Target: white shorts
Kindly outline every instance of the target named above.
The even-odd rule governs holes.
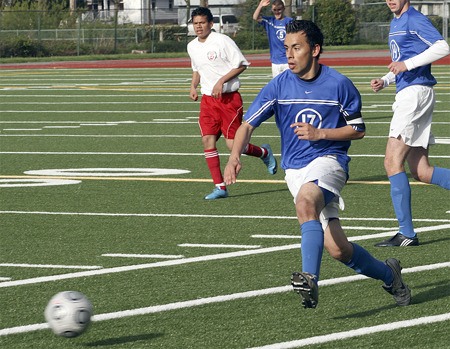
[[[288,69],[289,69],[289,67],[287,63],[285,64],[276,64],[272,63],[272,74],[273,78],[275,77],[284,71]]]
[[[296,198],[302,185],[309,182],[317,181],[318,186],[327,190],[335,194],[336,196],[331,202],[327,204],[321,212],[319,218],[323,229],[325,230],[328,225],[329,218],[338,218],[339,207],[343,211],[345,207],[344,202],[340,194],[347,180],[347,175],[334,156],[324,156],[314,160],[304,168],[298,169],[286,169],[285,181],[296,203]]]
[[[412,147],[423,147],[425,150],[430,145],[435,143],[431,130],[432,115],[435,102],[435,94],[433,88],[429,86],[413,85],[405,88],[396,94],[395,101],[392,106],[393,114],[390,126],[389,137],[396,138],[400,136],[405,144]]]

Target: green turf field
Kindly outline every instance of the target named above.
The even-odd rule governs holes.
[[[411,180],[413,212],[421,246],[406,248],[375,248],[372,244],[394,234],[396,225],[383,166],[384,151],[394,93],[394,86],[375,94],[369,89],[370,80],[385,74],[384,67],[340,67],[336,68],[351,78],[362,94],[367,136],[351,145],[350,181],[342,193],[347,207],[340,217],[348,235],[380,259],[399,258],[404,268],[404,278],[413,291],[413,305],[397,308],[391,296],[381,289],[381,282],[365,279],[324,254],[321,275],[320,299],[318,309],[303,309],[290,286],[290,273],[300,269],[299,230],[291,197],[283,180],[282,171],[271,177],[259,159],[243,158],[244,168],[228,199],[208,202],[202,198],[213,188],[204,159],[197,124],[198,103],[188,99],[191,69],[1,70],[0,78],[0,347],[16,349],[114,348],[217,349],[266,347],[275,349],[301,347],[328,349],[361,348],[448,348],[450,316],[450,192]],[[62,290],[77,290],[85,293],[94,305],[95,315],[89,331],[73,340],[54,336],[46,326],[43,311],[50,297]],[[433,131],[439,143],[430,149],[433,164],[450,168],[450,73],[447,65],[432,68],[438,82]],[[242,76],[242,94],[246,108],[271,75],[269,68],[249,68]],[[267,122],[254,133],[254,144],[270,143],[278,160],[281,151],[274,122]],[[219,143],[223,165],[228,161],[224,143]]]

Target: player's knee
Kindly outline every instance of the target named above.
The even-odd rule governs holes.
[[[316,209],[316,203],[306,199],[302,199],[297,201],[296,206],[296,211],[298,219],[302,222],[305,222],[314,219],[318,219],[319,214]]]

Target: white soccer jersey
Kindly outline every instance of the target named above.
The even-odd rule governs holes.
[[[192,70],[199,73],[200,77],[201,93],[204,95],[211,95],[214,86],[219,79],[225,75],[232,69],[238,68],[242,65],[250,65],[243,55],[240,50],[232,39],[226,35],[219,33],[211,32],[205,42],[200,42],[197,37],[187,45],[187,50],[191,60]],[[237,91],[240,86],[239,78],[237,76],[223,85],[223,92],[225,93]]]

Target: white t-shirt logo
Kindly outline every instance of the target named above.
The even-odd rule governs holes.
[[[216,60],[217,56],[218,56],[216,52],[214,51],[210,51],[207,53],[207,57],[209,61],[213,61]]]

